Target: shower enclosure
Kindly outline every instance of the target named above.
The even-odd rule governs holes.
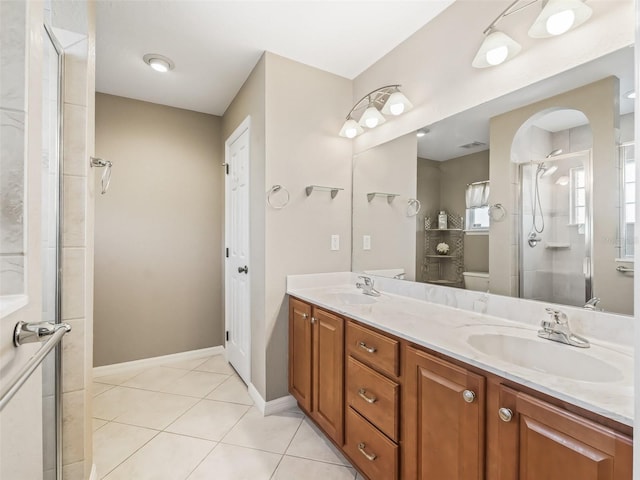
[[[521,205],[520,218],[520,296],[524,298],[569,305],[582,306],[591,296],[590,257],[590,217],[591,150],[564,154],[559,150],[554,150],[541,162],[531,162],[520,166]]]

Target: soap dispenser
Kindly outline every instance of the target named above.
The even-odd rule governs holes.
[[[438,228],[441,229],[446,229],[448,228],[448,224],[447,215],[445,211],[440,211],[438,217]]]

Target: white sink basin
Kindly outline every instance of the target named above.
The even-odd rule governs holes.
[[[336,293],[331,295],[331,300],[337,303],[345,305],[363,305],[372,304],[376,303],[376,298],[374,297],[359,293]]]
[[[551,341],[525,338],[511,335],[489,333],[469,335],[467,341],[470,346],[483,354],[497,358],[531,370],[565,378],[580,381],[604,383],[615,382],[623,379],[623,374],[618,367],[571,346]]]

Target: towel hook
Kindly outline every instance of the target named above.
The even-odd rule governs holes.
[[[112,162],[96,157],[90,157],[90,165],[93,169],[93,167],[105,168],[101,178],[101,194],[106,194],[110,184],[111,178],[111,174]]]

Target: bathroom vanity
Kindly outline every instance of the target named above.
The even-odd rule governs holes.
[[[306,413],[369,480],[459,479],[534,480],[619,480],[632,478],[633,373],[631,349],[595,339],[590,349],[582,349],[537,338],[535,326],[384,292],[380,297],[365,296],[352,283],[316,285],[293,281],[289,286],[289,390]]]

